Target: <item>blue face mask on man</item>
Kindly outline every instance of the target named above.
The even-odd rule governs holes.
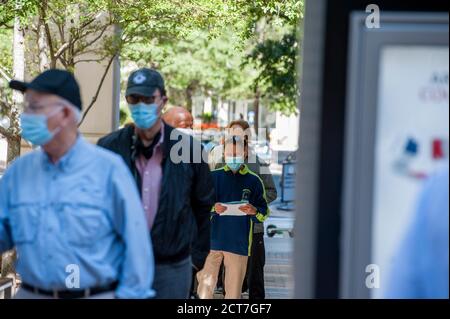
[[[21,134],[23,138],[31,143],[31,144],[41,146],[46,144],[51,141],[56,134],[60,131],[59,127],[52,131],[49,130],[47,125],[48,119],[57,114],[63,108],[59,108],[48,115],[40,114],[34,114],[22,113],[20,116],[20,125],[22,130]]]
[[[237,157],[230,156],[226,156],[225,158],[225,162],[230,169],[234,172],[237,172],[244,163],[244,157],[242,156],[235,156]]]
[[[151,127],[155,124],[159,117],[158,111],[159,107],[156,103],[148,104],[142,102],[135,104],[129,104],[130,109],[132,118],[137,127],[143,129],[147,129]]]

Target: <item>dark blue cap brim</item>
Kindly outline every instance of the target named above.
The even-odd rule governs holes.
[[[13,80],[9,82],[9,87],[12,89],[17,90],[23,92],[28,88],[29,84],[29,83],[24,82],[15,80]]]
[[[131,86],[133,87],[128,87],[126,90],[125,96],[128,96],[134,94],[143,96],[148,97],[152,97],[155,91],[158,87],[138,86]]]
[[[31,82],[30,83],[26,82],[19,81],[15,80],[13,80],[9,82],[9,87],[15,90],[22,91],[20,92],[24,92],[29,89],[35,90],[36,92],[50,93],[52,92],[47,88],[42,87]]]

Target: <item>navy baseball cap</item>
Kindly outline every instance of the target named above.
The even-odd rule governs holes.
[[[82,105],[79,86],[74,76],[69,71],[55,69],[51,69],[40,74],[30,82],[25,82],[14,80],[10,81],[9,85],[12,89],[24,92],[28,89],[31,89],[39,92],[53,94],[65,99],[70,102],[81,111]]]
[[[128,79],[126,92],[125,93],[125,97],[134,94],[149,97],[153,96],[156,89],[159,89],[163,94],[165,90],[165,86],[163,78],[159,72],[153,69],[145,68],[141,68],[131,73]]]

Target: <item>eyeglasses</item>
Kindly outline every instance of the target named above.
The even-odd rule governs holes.
[[[142,102],[146,104],[151,104],[160,99],[162,97],[159,95],[155,95],[150,97],[139,95],[132,94],[127,96],[126,97],[127,104],[128,103],[132,105]]]
[[[242,144],[242,142],[244,146],[247,146],[247,139],[240,136],[234,135],[233,135],[225,138],[225,144],[232,144],[236,145],[237,144]]]
[[[56,103],[44,105],[34,104],[29,103],[31,104],[25,104],[24,107],[23,111],[26,113],[33,113],[31,114],[41,113],[42,111],[43,110],[49,107],[54,106],[64,107],[66,106],[62,103]]]

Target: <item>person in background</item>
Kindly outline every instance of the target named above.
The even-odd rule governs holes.
[[[449,295],[449,168],[448,163],[426,182],[420,195],[412,223],[394,259],[390,276],[388,287],[384,294],[386,298],[418,299],[427,298],[443,298],[448,299]]]
[[[193,116],[186,108],[178,106],[174,106],[169,109],[163,114],[162,118],[164,122],[171,126],[180,130],[188,134],[192,134],[193,122]]]
[[[240,299],[243,281],[244,281],[248,257],[251,253],[251,245],[253,234],[253,224],[262,222],[268,217],[269,211],[266,199],[264,186],[260,178],[248,168],[244,161],[246,141],[239,136],[230,136],[225,140],[224,153],[226,165],[212,172],[216,192],[215,203],[211,217],[211,250],[206,260],[204,268],[197,273],[198,285],[198,296],[202,299],[212,299],[220,267],[223,259],[225,267],[225,299]],[[227,211],[226,203],[240,203],[239,209],[244,216],[220,216]]]
[[[127,126],[100,139],[97,144],[122,156],[129,168],[141,193],[148,229],[150,229],[155,256],[155,278],[153,287],[156,292],[156,299],[185,299],[189,296],[192,278],[192,263],[191,259],[193,234],[198,233],[197,244],[200,250],[207,253],[210,247],[209,234],[210,220],[210,210],[214,203],[214,190],[210,171],[202,155],[199,161],[193,161],[194,150],[203,151],[199,143],[191,136],[178,132],[172,127],[161,120],[161,112],[167,100],[164,81],[160,73],[153,69],[143,68],[130,73],[125,96],[130,109],[134,125]],[[171,152],[172,148],[181,144],[182,153],[188,152],[187,161],[178,161],[180,154]]]
[[[255,223],[253,230],[252,252],[249,258],[246,276],[247,280],[244,284],[244,289],[247,285],[249,292],[249,299],[265,299],[264,274],[265,256],[264,233],[264,223]],[[245,163],[251,171],[256,173],[262,180],[265,188],[267,201],[269,204],[277,198],[277,192],[274,181],[267,164],[262,161],[253,151],[249,146],[248,142],[251,137],[249,123],[243,120],[231,121],[227,127],[226,134],[236,135],[240,136],[246,140],[245,153]],[[223,149],[223,144],[215,147],[211,152],[209,157],[210,161],[210,168],[216,169],[224,166]]]
[[[201,250],[201,243],[205,241],[205,240],[209,240],[209,226],[210,225],[206,224],[207,228],[206,230],[201,230],[197,232],[193,233],[192,250],[192,256],[193,278],[190,295],[194,298],[196,297],[196,275],[198,271],[202,269],[207,256],[209,252]],[[186,109],[182,107],[176,106],[169,109],[162,117],[165,123],[166,123],[177,129],[190,135],[192,135],[193,117],[191,113]],[[197,237],[200,235],[207,236],[207,238],[202,239]],[[200,243],[199,247],[197,243]]]
[[[66,71],[58,70],[49,70],[37,76],[31,83],[11,81],[10,87],[25,93],[25,107],[20,119],[23,138],[39,148],[15,160],[0,181],[0,254],[15,246],[18,254],[17,272],[21,274],[22,284],[15,298],[35,299],[60,298],[148,298],[155,296],[152,287],[154,264],[151,242],[138,192],[132,177],[122,159],[113,153],[90,144],[79,134],[78,127],[82,108],[79,87],[73,75]]]

